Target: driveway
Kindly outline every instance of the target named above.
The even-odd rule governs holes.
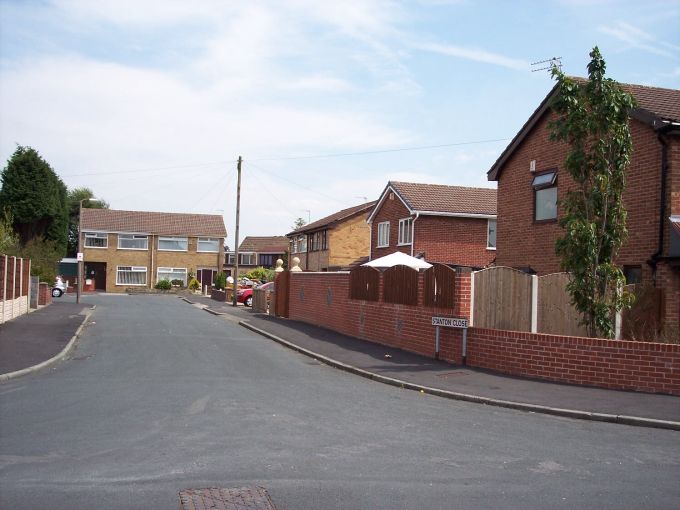
[[[380,384],[327,367],[171,296],[86,296],[86,303],[98,305],[73,357],[48,371],[0,384],[0,508],[177,508],[177,492],[184,488],[265,486],[279,509],[388,508],[673,508],[680,502],[680,436],[677,432],[574,420],[452,401]]]

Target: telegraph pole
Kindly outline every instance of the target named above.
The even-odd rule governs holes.
[[[235,308],[237,304],[238,272],[239,268],[239,235],[240,213],[240,200],[241,178],[242,157],[239,156],[237,164],[237,188],[236,211],[235,240],[234,239],[235,247],[234,279],[233,300],[232,304]]]

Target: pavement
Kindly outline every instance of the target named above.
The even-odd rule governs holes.
[[[449,398],[568,417],[641,426],[680,430],[680,397],[561,384],[509,376],[464,366],[455,365],[394,348],[340,334],[320,327],[258,313],[240,305],[236,307],[201,296],[187,294],[180,297],[190,304],[245,327],[299,352],[340,369],[384,383]],[[36,365],[55,356],[75,337],[87,314],[87,306],[77,305],[68,294],[47,307],[0,326],[0,381],[4,374]]]

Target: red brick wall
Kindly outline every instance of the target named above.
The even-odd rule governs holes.
[[[419,216],[415,223],[413,254],[424,253],[427,261],[478,267],[487,266],[495,257],[495,250],[487,250],[487,219],[434,216]],[[394,199],[390,200],[388,195],[373,218],[371,232],[371,260],[399,251],[411,255],[411,245],[397,247],[399,220],[410,217],[409,211],[395,193]],[[378,223],[390,221],[389,248],[377,248],[378,236]]]
[[[469,365],[515,375],[566,383],[680,395],[680,344],[663,344],[647,342],[620,341],[474,328],[469,328],[467,359]],[[470,273],[459,272],[456,277],[456,303],[453,309],[430,308],[423,305],[423,277],[419,276],[419,303],[413,306],[349,299],[349,273],[290,273],[290,319],[317,325],[355,337],[429,356],[434,356],[434,328],[431,324],[431,316],[470,317]],[[462,361],[460,329],[441,328],[440,358],[457,363]],[[382,297],[382,279],[379,292]]]
[[[567,383],[617,389],[664,393],[680,395],[680,345],[597,339],[471,328],[468,333],[468,364],[474,366],[516,375]]]
[[[52,303],[51,287],[46,283],[42,281],[39,285],[38,302],[39,305],[47,305]]]
[[[540,275],[560,271],[560,263],[554,248],[555,240],[564,233],[556,222],[534,223],[534,192],[532,186],[533,175],[529,170],[530,160],[536,160],[536,171],[556,168],[558,172],[558,200],[564,199],[566,190],[574,186],[563,165],[567,148],[565,144],[549,141],[547,123],[552,114],[546,114],[504,165],[498,184],[498,211],[497,264],[514,267],[532,266]],[[651,279],[651,269],[646,262],[657,249],[659,216],[661,149],[655,134],[651,128],[633,119],[630,124],[634,145],[634,149],[627,175],[627,188],[624,194],[624,202],[627,209],[629,238],[620,251],[617,262],[621,265],[641,265],[644,281]],[[558,218],[563,215],[561,207],[558,211]]]

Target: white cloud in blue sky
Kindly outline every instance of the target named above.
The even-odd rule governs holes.
[[[57,0],[49,2],[3,0],[0,6],[0,157],[6,162],[17,143],[38,149],[70,187],[87,185],[117,208],[210,213],[223,210],[229,232],[234,226],[235,158],[244,156],[242,233],[248,235],[284,234],[297,216],[317,218],[378,195],[389,179],[489,187],[486,172],[508,141],[450,146],[445,148],[313,159],[285,159],[291,156],[362,152],[512,138],[552,86],[546,72],[532,73],[530,62],[561,55],[566,73],[584,75],[590,49],[597,43],[607,60],[609,75],[619,81],[677,88],[680,83],[680,1],[643,2],[509,2],[360,0],[337,2],[302,0],[280,1],[101,1]]]

